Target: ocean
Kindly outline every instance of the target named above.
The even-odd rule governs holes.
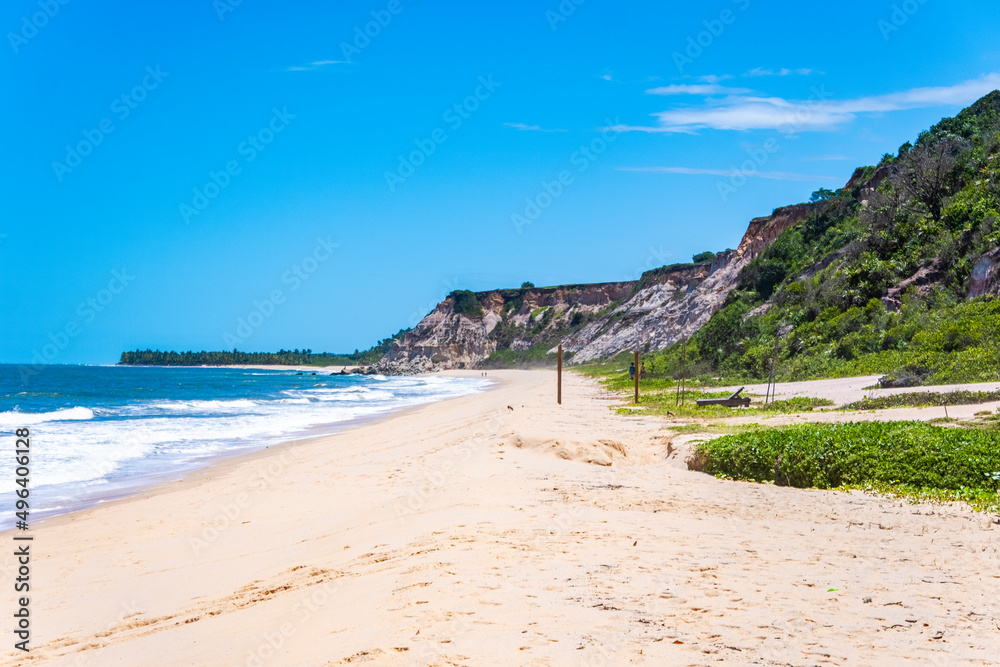
[[[0,437],[6,457],[0,457],[0,529],[11,528],[15,520],[15,429],[28,428],[31,434],[30,516],[33,523],[44,517],[75,510],[127,495],[144,486],[177,478],[218,458],[260,449],[277,443],[334,432],[399,409],[486,390],[489,379],[433,376],[402,377],[331,375],[329,370],[303,371],[244,369],[119,367],[55,365],[39,368],[37,374],[23,381],[17,365],[0,365]]]

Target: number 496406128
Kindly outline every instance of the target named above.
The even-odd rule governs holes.
[[[25,428],[16,430],[17,437],[15,454],[17,463],[15,482],[18,487],[16,491],[17,498],[16,505],[16,515],[19,521],[27,523],[29,506],[28,500],[29,494],[28,483],[30,475],[30,430]]]

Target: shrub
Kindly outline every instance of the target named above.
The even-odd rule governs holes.
[[[475,294],[468,290],[455,290],[449,295],[454,301],[454,312],[472,318],[481,318],[483,315],[483,309]]]
[[[996,503],[996,474],[1000,469],[1000,440],[995,432],[939,427],[917,422],[867,422],[839,424],[813,424],[756,430],[722,437],[699,445],[697,451],[704,472],[737,479],[807,488],[896,488],[908,491],[939,490],[964,494],[981,503]]]
[[[921,407],[980,404],[1000,400],[1000,391],[989,392],[979,391],[963,391],[943,392],[910,392],[874,398],[867,398],[842,407],[846,410],[873,410],[906,407]]]

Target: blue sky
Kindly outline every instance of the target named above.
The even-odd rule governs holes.
[[[1000,85],[1000,4],[962,1],[848,2],[833,6],[735,0],[689,3],[581,1],[456,3],[421,0],[265,3],[254,0],[151,2],[11,0],[0,10],[3,142],[0,236],[0,362],[114,363],[122,350],[138,348],[351,351],[413,324],[451,290],[635,279],[644,270],[737,245],[750,219],[807,198],[814,189],[841,187],[856,166],[868,164]]]

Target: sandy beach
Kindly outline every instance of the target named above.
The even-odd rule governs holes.
[[[345,432],[281,446],[217,463],[180,481],[154,487],[134,497],[48,520],[34,528],[32,575],[33,651],[25,655],[5,648],[2,665],[233,665],[246,666],[408,665],[1000,665],[1000,529],[989,517],[957,506],[914,505],[870,496],[723,481],[685,468],[686,445],[654,417],[614,415],[608,408],[616,401],[588,379],[570,374],[564,380],[564,405],[555,405],[555,373],[548,371],[489,371],[498,386],[490,391],[410,409]],[[0,562],[10,577],[15,567],[10,548]],[[6,589],[5,604],[14,608],[13,591]]]

